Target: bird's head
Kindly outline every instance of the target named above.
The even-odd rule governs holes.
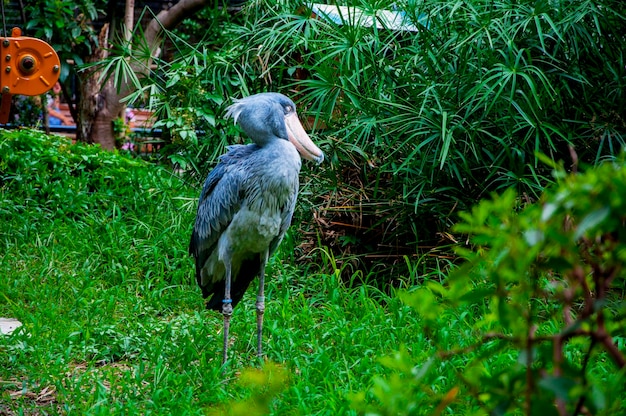
[[[288,140],[294,145],[303,158],[320,163],[324,160],[324,154],[312,141],[305,131],[298,118],[295,105],[292,100],[280,93],[260,93],[237,100],[227,109],[226,117],[231,117],[256,144],[262,146],[273,140]]]

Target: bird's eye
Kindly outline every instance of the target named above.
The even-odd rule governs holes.
[[[293,107],[291,105],[287,105],[286,107],[285,105],[285,114],[288,114],[294,111]]]

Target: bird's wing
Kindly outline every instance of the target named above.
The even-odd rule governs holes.
[[[272,255],[280,244],[285,234],[291,223],[296,204],[298,193],[299,184],[296,182],[296,186],[291,194],[289,200],[281,210],[281,227],[278,236],[271,241],[269,249],[269,257],[273,256]],[[297,175],[295,180],[298,180]]]
[[[255,145],[234,145],[228,147],[228,152],[220,157],[219,163],[210,173],[205,181],[199,200],[197,214],[188,252],[196,258],[196,277],[200,285],[200,271],[217,244],[220,236],[229,225],[240,206],[242,198],[241,185],[248,173],[243,169],[238,168],[243,160],[259,147]]]

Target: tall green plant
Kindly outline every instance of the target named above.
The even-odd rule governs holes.
[[[196,126],[183,112],[196,120],[204,117],[203,103],[211,106],[209,127],[197,143],[207,143],[229,131],[220,121],[224,103],[235,97],[265,90],[279,90],[295,97],[330,162],[314,181],[321,184],[307,203],[317,209],[325,243],[353,254],[387,253],[400,260],[403,254],[414,254],[418,245],[435,240],[435,232],[447,229],[457,218],[457,213],[488,193],[512,187],[533,201],[552,180],[549,170],[536,160],[536,152],[570,163],[595,163],[615,156],[625,141],[624,100],[626,28],[625,7],[621,2],[605,0],[598,4],[580,0],[570,2],[456,1],[353,1],[333,21],[300,1],[273,2],[249,1],[238,19],[225,26],[219,45],[207,41],[206,48],[198,47],[164,68],[163,108],[171,109],[164,122],[194,140],[181,142],[175,154],[183,153],[189,162],[197,165]],[[402,27],[392,26],[382,17],[383,10],[397,10],[406,19]],[[366,25],[366,16],[372,17],[378,25]],[[579,160],[572,160],[572,147]]]
[[[234,41],[238,35],[238,16],[230,14],[224,7],[204,8],[197,19],[187,21],[180,30],[173,31],[163,30],[164,35],[163,44],[167,44],[172,50],[166,59],[153,59],[155,68],[148,77],[137,77],[128,61],[145,61],[150,51],[142,40],[142,33],[139,28],[135,34],[134,48],[130,48],[123,44],[115,48],[110,58],[96,65],[103,69],[104,77],[113,77],[119,85],[128,78],[137,86],[136,90],[123,99],[128,105],[152,109],[156,121],[153,127],[162,130],[162,139],[165,144],[160,154],[187,172],[197,181],[201,181],[210,167],[224,151],[235,131],[231,123],[226,123],[223,114],[226,106],[230,104],[232,98],[250,94],[254,81],[247,66],[240,63],[241,51],[246,45]],[[198,21],[206,24],[199,31]]]
[[[342,10],[340,23],[313,14],[296,2],[277,7],[261,6],[254,9],[266,11],[248,24],[247,43],[260,46],[274,64],[273,72],[294,73],[295,67],[308,75],[292,81],[313,118],[325,127],[323,134],[333,167],[328,172],[326,188],[340,189],[338,193],[327,197],[338,206],[352,206],[361,225],[366,225],[371,236],[357,230],[356,242],[411,246],[433,238],[432,232],[443,229],[456,220],[455,212],[492,191],[513,187],[532,201],[551,180],[548,170],[534,157],[538,151],[558,160],[593,163],[612,157],[624,146],[626,127],[621,117],[624,107],[626,20],[622,2],[530,2],[490,1],[454,2],[410,1],[399,4],[383,1],[352,2],[367,15],[378,16],[379,27],[367,27],[354,11]],[[386,26],[380,10],[399,10],[413,26],[413,31]],[[371,205],[355,202],[356,195],[366,195]],[[576,149],[578,160],[571,159],[570,148]],[[363,212],[373,219],[363,222]],[[350,177],[337,181],[337,174]],[[381,232],[372,231],[381,224]]]

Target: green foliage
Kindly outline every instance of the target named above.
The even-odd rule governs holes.
[[[85,57],[91,54],[93,48],[98,47],[97,33],[93,29],[92,24],[105,7],[108,2],[100,0],[85,0],[70,2],[55,0],[57,1],[36,1],[26,2],[23,6],[23,13],[29,18],[25,28],[28,35],[40,38],[51,44],[61,59],[62,64],[61,80],[64,81],[73,68],[67,65],[67,60],[72,60],[78,65],[82,64]]]
[[[68,139],[57,136],[48,137],[34,131],[25,130],[4,135],[0,141],[0,185],[3,193],[9,193],[16,203],[11,204],[6,199],[0,212],[5,219],[34,210],[40,211],[44,218],[59,215],[75,216],[80,215],[94,206],[105,211],[120,209],[120,201],[104,193],[94,192],[105,186],[119,195],[128,195],[146,186],[140,179],[143,173],[136,168],[142,165],[139,161],[119,158],[115,155],[103,156],[99,148],[94,146],[73,146]]]
[[[41,103],[41,96],[30,97],[28,96],[17,96],[15,99],[12,110],[13,116],[11,123],[17,126],[25,126],[30,127],[39,126],[42,124],[43,114]]]
[[[277,414],[352,414],[350,392],[366,389],[373,374],[388,373],[376,357],[401,345],[427,355],[434,352],[420,331],[420,319],[396,299],[368,286],[348,290],[337,276],[294,268],[280,257],[271,258],[268,267],[267,302],[264,341],[268,361],[257,370],[247,368],[257,362],[253,287],[235,310],[231,324],[232,356],[226,368],[221,367],[221,314],[206,310],[193,276],[193,262],[186,252],[198,194],[167,169],[62,138],[27,130],[0,133],[0,317],[16,318],[24,325],[10,336],[0,335],[0,413],[95,414],[201,414],[246,407],[249,413]],[[293,256],[293,246],[281,246],[281,252]]]
[[[196,16],[191,17],[183,23],[181,31],[164,31],[163,43],[174,50],[164,59],[152,58],[152,52],[145,42],[141,28],[137,28],[133,36],[132,47],[124,42],[114,46],[108,58],[95,64],[102,72],[102,79],[112,77],[118,87],[129,82],[136,88],[123,100],[130,106],[147,108],[154,111],[156,121],[154,128],[163,130],[161,138],[165,144],[161,151],[161,156],[165,157],[191,175],[196,181],[201,181],[213,163],[231,141],[225,134],[235,132],[234,127],[223,119],[224,108],[231,102],[230,97],[241,96],[241,90],[246,88],[247,81],[242,79],[234,62],[238,60],[237,50],[245,46],[240,43],[233,43],[232,26],[233,18],[226,9],[217,5],[205,8]],[[150,76],[139,76],[133,66],[141,66],[150,60],[157,68],[148,72]],[[198,42],[200,37],[200,46],[189,42]],[[220,48],[226,43],[230,48]]]
[[[326,225],[320,225],[322,243],[346,256],[391,255],[390,260],[413,254],[456,221],[458,212],[469,207],[480,197],[512,187],[533,201],[552,180],[549,170],[534,155],[539,152],[555,160],[592,163],[613,158],[624,145],[624,99],[626,24],[624,3],[612,0],[559,2],[473,1],[371,1],[349,2],[375,18],[380,26],[369,27],[354,13],[343,13],[341,24],[316,15],[300,1],[271,2],[249,1],[241,14],[233,17],[217,8],[209,9],[211,29],[197,47],[186,43],[183,38],[169,33],[180,54],[170,63],[160,62],[159,78],[144,86],[162,117],[161,125],[173,134],[167,152],[174,161],[196,172],[206,172],[226,143],[233,143],[234,130],[221,117],[231,98],[267,90],[279,90],[297,99],[301,116],[308,119],[315,140],[328,155],[326,168],[305,177],[311,178],[311,198],[304,194],[304,205],[316,209]],[[380,17],[380,10],[400,10],[414,30],[394,29]],[[571,160],[573,147],[579,160]]]
[[[470,235],[471,247],[457,249],[467,261],[451,273],[444,285],[432,282],[401,294],[403,301],[414,308],[426,322],[439,353],[429,361],[413,357],[401,351],[396,357],[387,359],[384,364],[396,372],[392,377],[376,380],[371,392],[376,399],[375,414],[412,414],[415,407],[430,405],[438,413],[448,405],[469,400],[479,413],[572,414],[619,414],[626,410],[624,383],[626,375],[626,306],[624,302],[626,251],[626,164],[621,160],[614,163],[605,163],[583,174],[566,175],[560,167],[556,172],[558,185],[551,187],[536,204],[522,207],[518,196],[511,190],[475,206],[471,212],[463,213],[455,231]],[[438,397],[428,392],[437,374],[437,366],[462,362],[455,370],[455,386]],[[445,329],[449,327],[451,318],[465,315],[458,330],[465,333],[461,339],[446,339]],[[468,398],[460,398],[459,391]]]
[[[236,403],[229,402],[218,409],[213,410],[208,414],[218,416],[222,415],[243,416],[259,416],[266,415],[270,412],[272,401],[276,396],[287,388],[288,384],[288,374],[286,370],[270,362],[262,369],[249,368],[244,370],[239,377],[238,384],[242,387],[249,389],[252,397]]]
[[[569,159],[568,146],[575,147],[581,160],[595,162],[615,155],[624,144],[623,108],[625,31],[624,6],[621,2],[607,1],[597,5],[586,2],[454,2],[411,1],[401,5],[416,32],[365,27],[354,14],[344,15],[342,25],[330,22],[322,16],[315,18],[296,1],[273,7],[260,1],[244,30],[249,62],[260,57],[269,64],[264,73],[293,73],[297,68],[307,75],[293,82],[302,93],[302,103],[324,128],[322,145],[333,165],[326,173],[325,189],[337,186],[351,196],[353,186],[379,203],[387,202],[392,208],[378,220],[401,224],[384,237],[414,242],[425,222],[415,219],[433,216],[440,220],[491,191],[512,187],[535,198],[550,179],[547,170],[534,158],[535,151],[549,154],[554,160]],[[373,16],[381,9],[393,10],[396,2],[358,2],[358,6]],[[345,175],[347,168],[358,172],[358,180],[342,182],[335,177]]]

